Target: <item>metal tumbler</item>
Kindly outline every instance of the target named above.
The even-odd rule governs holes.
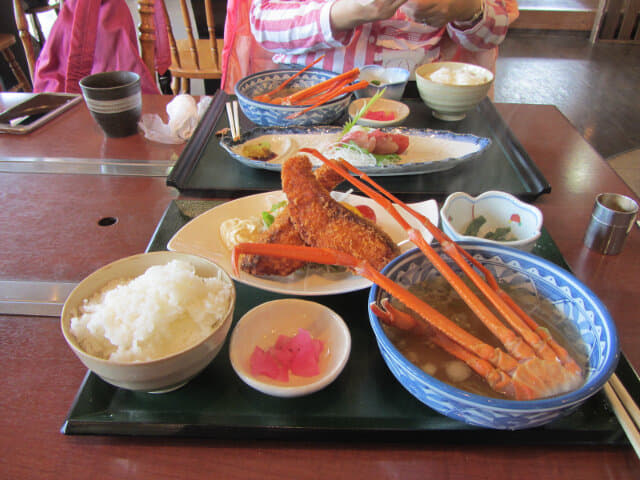
[[[590,222],[584,238],[584,244],[589,248],[605,255],[616,255],[621,251],[626,237],[632,227],[638,211],[638,204],[632,199],[623,195],[612,193],[601,193],[596,198]]]

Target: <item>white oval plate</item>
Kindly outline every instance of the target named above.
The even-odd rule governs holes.
[[[261,277],[254,276],[242,271],[237,276],[233,271],[231,260],[231,253],[224,244],[220,236],[220,224],[230,218],[247,218],[260,215],[262,211],[268,211],[276,203],[286,199],[284,192],[280,190],[248,196],[230,201],[204,212],[187,223],[172,237],[167,246],[169,250],[199,255],[214,261],[220,266],[235,280],[257,288],[283,294],[313,296],[339,294],[368,288],[372,282],[349,272],[335,273],[311,269],[302,269],[286,277],[269,276]],[[414,247],[407,239],[407,234],[388,212],[371,199],[357,195],[334,192],[333,195],[347,195],[341,200],[353,205],[367,205],[375,211],[377,223],[400,247],[401,253]],[[438,207],[435,199],[409,205],[429,219],[434,225],[438,225]],[[401,212],[404,218],[413,226],[421,229],[426,240],[431,241],[432,237],[415,219],[405,212]]]
[[[451,169],[462,163],[470,162],[481,157],[483,153],[491,144],[491,139],[468,134],[455,133],[451,131],[397,127],[380,127],[382,132],[403,134],[409,136],[409,146],[406,151],[400,154],[398,162],[381,165],[357,166],[360,170],[371,176],[415,175],[444,171]],[[285,160],[296,153],[303,147],[316,149],[322,152],[342,137],[342,127],[332,126],[320,127],[258,127],[242,133],[237,140],[232,140],[230,135],[223,135],[219,144],[236,160],[248,167],[273,171],[280,171]],[[272,148],[277,156],[269,161],[261,161],[244,156],[243,149],[246,144],[265,141],[273,144]],[[286,149],[282,147],[284,138],[289,138],[291,146]]]

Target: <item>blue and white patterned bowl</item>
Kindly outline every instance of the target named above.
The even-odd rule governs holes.
[[[261,126],[297,126],[328,125],[343,116],[352,98],[352,94],[344,94],[293,119],[286,119],[289,115],[303,110],[307,106],[297,106],[277,105],[253,100],[255,96],[269,92],[297,73],[300,69],[279,69],[257,73],[241,79],[235,86],[235,93],[244,114],[254,123]],[[287,87],[302,89],[309,87],[337,76],[334,72],[317,69],[309,69],[292,81]]]
[[[584,353],[588,359],[589,369],[585,383],[577,390],[551,398],[529,401],[520,401],[491,398],[467,392],[449,385],[430,376],[406,359],[391,342],[385,333],[377,316],[369,310],[370,322],[383,358],[396,379],[416,398],[433,409],[451,418],[473,425],[490,428],[515,430],[540,426],[572,412],[590,397],[600,390],[614,371],[619,357],[619,345],[614,322],[604,306],[591,291],[569,273],[556,265],[534,255],[507,247],[468,242],[461,245],[496,276],[500,281],[510,285],[517,285],[551,301],[568,322],[576,326],[585,348]],[[399,284],[408,287],[438,273],[420,250],[414,249],[399,256],[386,266],[383,273]],[[374,285],[369,294],[369,303],[378,302],[389,294]],[[566,324],[557,326],[568,335]],[[442,252],[439,245],[434,245],[438,253]]]

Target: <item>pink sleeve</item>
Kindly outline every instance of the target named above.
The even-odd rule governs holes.
[[[267,51],[257,44],[250,31],[249,18],[250,0],[227,0],[227,7],[224,31],[224,44],[221,61],[222,76],[221,83],[223,90],[232,95],[237,81],[252,73],[278,68],[272,60],[272,53]]]
[[[289,55],[297,55],[312,51],[342,47],[351,39],[349,34],[336,38],[332,33],[329,14],[334,1],[316,0],[283,0],[279,1],[263,0],[253,0],[250,15],[251,29],[256,41],[264,48],[275,53],[285,53]]]
[[[482,18],[477,22],[469,26],[463,22],[457,22],[447,25],[447,31],[451,39],[457,44],[470,51],[475,51],[494,48],[504,40],[507,32],[509,23],[517,16],[517,3],[513,0],[484,0],[484,12]],[[514,4],[516,14],[510,13],[507,6],[507,2]]]

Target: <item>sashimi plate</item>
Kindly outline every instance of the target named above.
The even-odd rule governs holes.
[[[460,164],[480,158],[482,153],[491,143],[491,139],[468,134],[460,134],[449,131],[400,127],[387,127],[378,129],[384,132],[409,136],[409,146],[405,152],[399,154],[399,159],[393,163],[364,165],[355,163],[362,159],[351,156],[342,149],[329,150],[329,146],[336,144],[342,135],[342,127],[260,127],[244,132],[238,139],[233,140],[230,135],[223,136],[219,144],[235,159],[249,167],[274,171],[280,171],[285,160],[298,152],[300,148],[314,148],[330,158],[342,158],[356,165],[359,169],[372,176],[413,175],[448,170]],[[254,159],[253,151],[259,144],[266,145],[275,156],[267,160]],[[319,162],[312,158],[315,164]]]
[[[199,255],[214,261],[220,266],[235,280],[254,287],[282,294],[311,296],[334,295],[364,289],[371,286],[371,282],[347,271],[335,272],[317,268],[304,268],[286,277],[269,276],[263,277],[254,276],[242,271],[237,276],[232,269],[231,252],[221,238],[220,227],[225,220],[232,218],[247,218],[261,215],[262,211],[269,211],[275,204],[287,199],[283,191],[272,191],[240,198],[215,207],[194,218],[177,231],[167,244],[169,250]],[[337,200],[356,206],[365,204],[374,210],[377,224],[399,245],[401,252],[408,250],[414,246],[408,241],[406,233],[389,213],[369,198],[347,193],[331,192]],[[409,204],[436,225],[438,221],[438,208],[435,199]],[[405,212],[400,211],[404,218],[413,226],[420,229],[427,241],[431,241],[432,237],[415,219]]]

